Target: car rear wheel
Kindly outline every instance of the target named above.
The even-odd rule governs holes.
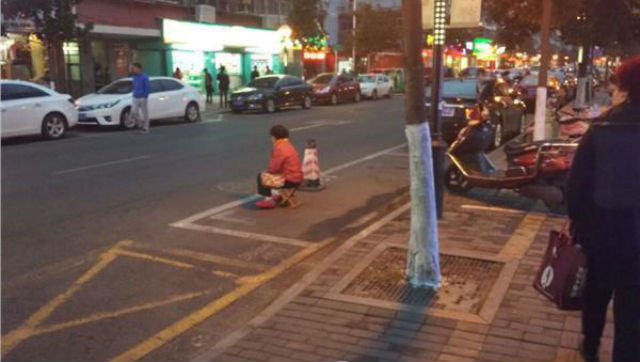
[[[135,128],[136,124],[135,121],[131,115],[131,109],[130,107],[126,107],[121,113],[120,118],[120,124],[121,128],[126,129],[131,129]]]
[[[337,105],[338,103],[338,98],[336,94],[331,94],[330,100],[330,104],[333,105]]]
[[[312,105],[312,100],[310,96],[309,95],[305,95],[303,99],[302,106],[303,109],[310,109]]]
[[[359,91],[357,91],[354,96],[354,102],[356,103],[360,102],[361,98],[361,95]]]
[[[42,125],[42,136],[46,139],[58,139],[64,137],[67,129],[67,125],[65,117],[59,113],[49,113],[44,119]]]
[[[372,92],[372,99],[378,99],[378,95],[377,90],[374,89]]]
[[[273,99],[270,98],[266,100],[264,106],[264,111],[268,113],[274,113],[276,109],[275,103]]]
[[[199,120],[200,118],[200,114],[198,105],[194,102],[190,102],[187,106],[185,110],[185,114],[184,118],[186,122],[195,122]]]
[[[499,122],[495,124],[494,128],[494,132],[493,147],[496,148],[500,147],[502,145],[503,135],[503,129],[502,124],[503,123]]]

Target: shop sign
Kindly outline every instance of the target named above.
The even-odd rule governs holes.
[[[485,38],[475,38],[473,42],[473,54],[475,55],[484,54],[484,55],[492,53],[493,49],[491,45],[492,41],[491,39]]]
[[[326,57],[326,53],[322,52],[309,52],[305,51],[303,56],[305,60],[324,60]]]
[[[448,0],[448,4],[447,8],[449,9],[450,21],[447,27],[450,28],[468,28],[481,26],[481,8],[482,0]],[[424,29],[433,29],[434,13],[434,0],[422,0],[422,20]]]
[[[4,27],[4,31],[14,33],[28,33],[35,32],[35,26],[32,20],[26,19],[6,19],[2,18],[2,26]]]
[[[225,48],[244,48],[247,52],[277,54],[283,50],[284,42],[283,34],[273,30],[258,29],[239,26],[230,26],[215,24],[208,24],[179,21],[167,19],[163,19],[163,41],[177,49],[212,51],[219,51]]]

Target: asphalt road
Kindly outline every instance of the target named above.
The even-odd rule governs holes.
[[[87,128],[73,130],[67,139],[47,142],[31,139],[4,140],[2,145],[2,358],[10,361],[140,359],[171,360],[190,359],[263,307],[304,272],[304,264],[297,265],[319,245],[343,240],[376,219],[366,216],[406,194],[406,157],[402,97],[335,106],[317,106],[310,110],[287,110],[272,114],[208,114],[200,123],[189,124],[169,120],[152,124],[151,134]],[[303,205],[295,211],[260,212],[238,202],[251,193],[256,173],[266,167],[271,147],[268,129],[278,123],[291,128],[293,141],[301,155],[306,138],[317,138],[323,170],[330,170],[331,191],[305,195]],[[198,310],[199,323],[182,318]],[[169,334],[153,338],[154,334],[168,330]],[[223,303],[237,301],[230,309]],[[268,277],[244,280],[256,275]]]

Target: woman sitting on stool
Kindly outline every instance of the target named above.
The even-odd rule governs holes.
[[[289,142],[289,132],[287,128],[281,125],[276,125],[271,128],[270,133],[274,145],[268,170],[259,174],[257,179],[258,187],[258,193],[266,198],[257,202],[256,207],[263,209],[268,209],[273,208],[287,200],[294,195],[290,192],[285,200],[279,191],[283,189],[287,191],[295,190],[302,183],[303,175],[299,156],[293,145]]]

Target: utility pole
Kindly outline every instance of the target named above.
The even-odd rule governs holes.
[[[546,127],[546,115],[547,111],[546,107],[547,99],[547,75],[549,67],[550,55],[549,43],[551,16],[551,0],[543,0],[543,8],[541,24],[541,48],[540,69],[538,77],[538,86],[536,92],[536,101],[534,121],[534,140],[541,140],[545,139]]]
[[[353,73],[356,74],[357,61],[356,58],[356,18],[357,4],[357,0],[352,0],[352,14],[353,12],[352,19],[352,53],[353,69]]]
[[[405,115],[406,125],[405,132],[408,140],[410,169],[411,211],[411,230],[407,258],[406,277],[411,287],[430,288],[439,288],[441,280],[439,257],[438,232],[435,187],[430,129],[426,114],[424,78],[424,68],[421,57],[423,41],[421,0],[403,0],[402,5],[405,70],[406,95],[405,102]]]

